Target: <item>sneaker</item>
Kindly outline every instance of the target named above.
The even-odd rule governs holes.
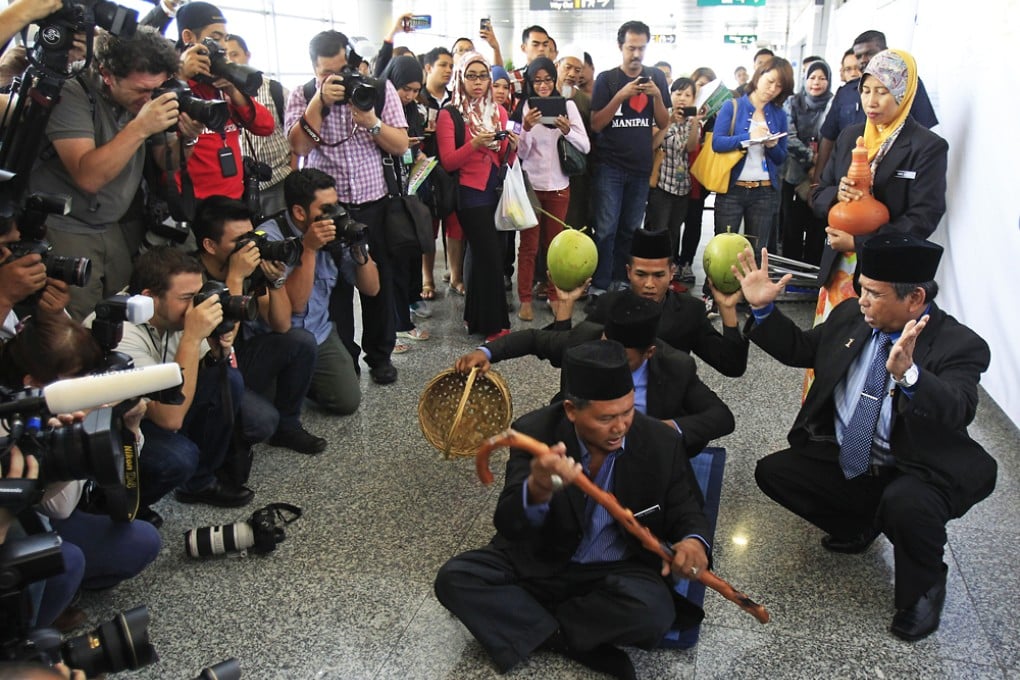
[[[407,331],[397,331],[396,335],[397,338],[415,341],[426,341],[431,337],[427,330],[415,327]]]
[[[696,279],[690,264],[686,264],[681,267],[679,274],[680,281],[687,283],[694,283]]]
[[[277,431],[268,441],[271,446],[287,448],[300,453],[312,455],[320,453],[326,449],[327,441],[308,432],[300,425],[298,428],[284,432]]]
[[[370,369],[370,374],[374,383],[382,385],[389,384],[396,382],[398,374],[397,369],[390,362]]]
[[[178,502],[189,504],[204,504],[219,507],[241,507],[249,504],[254,496],[254,491],[245,486],[239,488],[217,481],[212,486],[197,492],[192,492],[179,489],[175,490],[175,496]]]
[[[416,317],[426,319],[432,317],[433,313],[429,302],[425,300],[421,300],[410,305],[410,312]]]

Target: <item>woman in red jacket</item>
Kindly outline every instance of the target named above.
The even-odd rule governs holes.
[[[503,161],[512,161],[519,140],[513,132],[504,132],[507,121],[507,112],[492,99],[490,66],[481,55],[470,51],[464,55],[454,73],[453,103],[439,113],[436,131],[440,161],[444,169],[459,175],[459,205],[457,213],[471,252],[471,265],[467,280],[464,318],[469,333],[485,335],[487,340],[508,332],[510,325],[503,280],[503,246],[495,227],[494,214],[498,200],[497,188],[502,180],[500,168]],[[458,135],[457,128],[462,128],[464,134]],[[459,147],[457,136],[462,136]]]

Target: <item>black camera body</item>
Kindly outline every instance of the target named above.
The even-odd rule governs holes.
[[[175,93],[179,103],[179,111],[204,124],[207,128],[219,132],[223,131],[229,118],[230,114],[227,102],[220,100],[208,100],[195,96],[190,88],[186,84],[174,78],[166,80],[158,89],[153,91],[151,97],[155,99],[169,92]],[[174,125],[169,130],[176,130],[178,126]]]
[[[291,267],[298,266],[303,250],[301,239],[297,237],[289,237],[282,240],[270,240],[264,231],[256,230],[242,236],[237,240],[234,252],[238,252],[243,247],[250,243],[254,242],[259,251],[260,257],[264,260],[281,262]]]
[[[93,27],[100,27],[117,36],[131,36],[136,31],[138,12],[105,0],[86,0],[79,3],[63,0],[63,7],[40,21],[37,46],[46,51],[60,51],[70,49],[75,33],[83,33]]]
[[[248,520],[225,525],[208,526],[190,530],[184,533],[185,550],[191,558],[199,558],[250,551],[256,554],[267,554],[274,551],[277,545],[285,539],[284,526],[297,520],[302,514],[302,508],[284,503],[273,503],[255,511]]]
[[[261,72],[248,66],[229,62],[226,58],[226,52],[212,37],[207,37],[201,43],[208,52],[211,65],[210,70],[212,77],[200,76],[195,79],[210,84],[216,79],[223,78],[229,81],[241,92],[250,97],[255,97],[262,85],[263,77]]]
[[[212,333],[213,337],[222,335],[231,331],[236,322],[253,321],[258,317],[258,301],[251,296],[245,295],[233,296],[224,284],[218,281],[208,280],[193,298],[193,303],[196,307],[210,297],[218,297],[223,311],[223,320]]]
[[[369,111],[375,108],[379,102],[381,97],[385,97],[385,85],[379,80],[364,75],[348,65],[343,68],[340,75],[334,77],[337,82],[345,87],[345,94],[341,104],[349,104],[362,111]]]
[[[507,139],[510,133],[506,130],[499,130],[494,132],[494,140],[498,141],[502,141]]]
[[[46,269],[47,277],[57,279],[78,287],[83,287],[88,284],[91,274],[91,262],[89,258],[79,257],[68,257],[53,255],[51,244],[44,240],[22,240],[8,245],[11,253],[5,264],[30,254],[39,254]]]

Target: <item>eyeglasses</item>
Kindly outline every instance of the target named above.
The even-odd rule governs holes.
[[[467,73],[463,76],[465,80],[472,81],[488,81],[490,78],[490,74],[486,73]]]
[[[540,85],[551,84],[555,81],[550,78],[546,78],[542,79],[535,79],[532,81],[534,85]]]

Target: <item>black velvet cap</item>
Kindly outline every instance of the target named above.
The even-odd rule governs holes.
[[[621,294],[611,307],[604,332],[607,339],[619,342],[626,348],[645,350],[654,343],[661,314],[661,308],[659,304],[647,298],[630,294]]]
[[[879,234],[865,242],[860,253],[860,274],[874,280],[891,283],[922,283],[934,280],[943,251],[941,246],[909,234]]]
[[[596,401],[608,401],[623,397],[634,389],[632,376],[624,347],[618,342],[610,340],[597,340],[583,343],[568,349],[565,355],[563,370],[566,376],[566,393],[574,397]]]
[[[670,235],[667,230],[649,231],[642,228],[634,231],[631,247],[631,256],[644,259],[651,259],[672,258]]]

